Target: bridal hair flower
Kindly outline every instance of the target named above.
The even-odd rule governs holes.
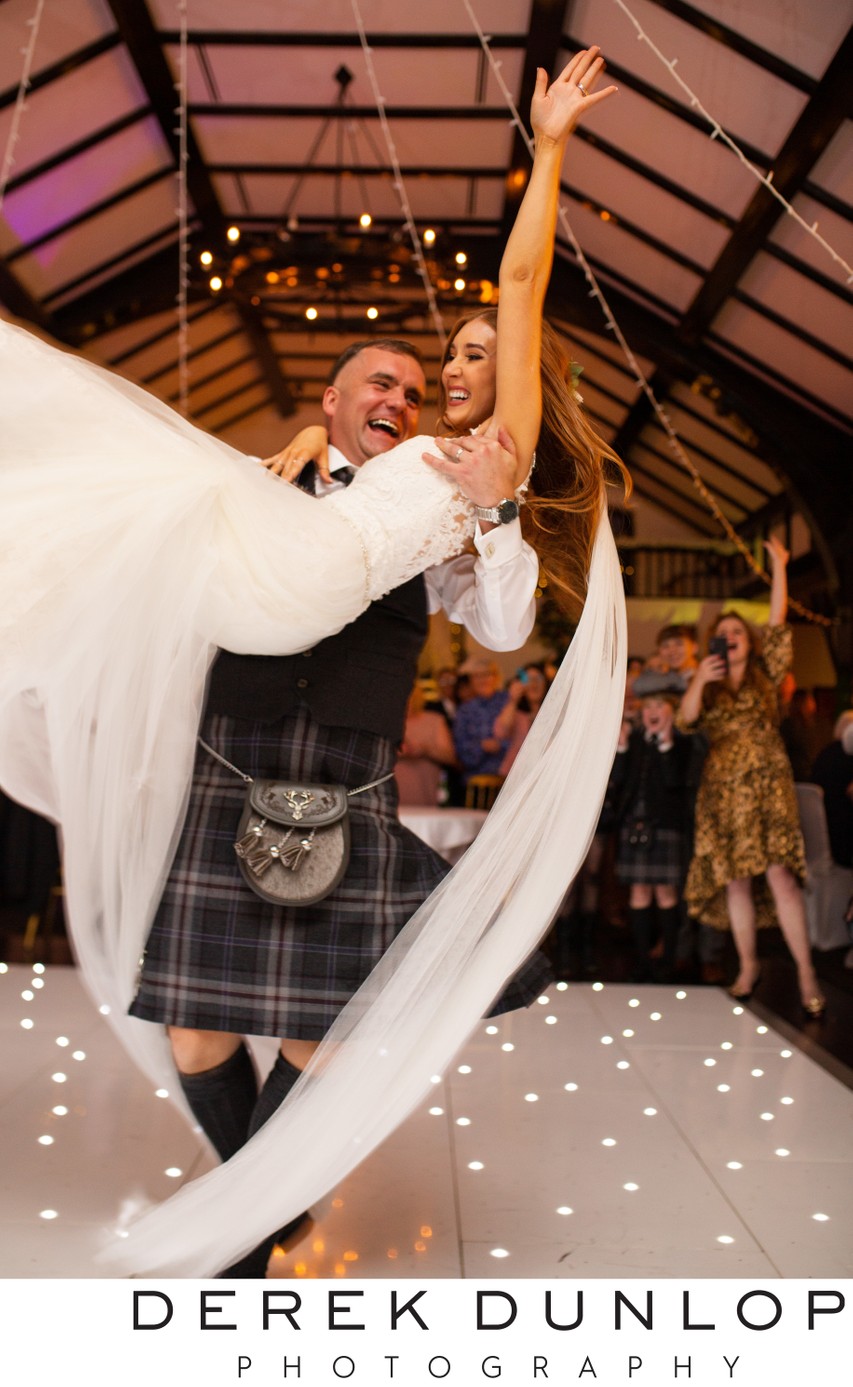
[[[583,405],[583,397],[578,388],[578,384],[584,368],[573,359],[570,363],[570,390],[573,398],[578,405]]]

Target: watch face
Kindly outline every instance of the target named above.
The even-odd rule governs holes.
[[[510,522],[518,517],[519,513],[519,508],[517,504],[514,500],[508,499],[501,502],[497,508],[498,516],[500,523],[505,524]]]

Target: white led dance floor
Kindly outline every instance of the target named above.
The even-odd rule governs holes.
[[[560,983],[528,1011],[483,1024],[418,1111],[323,1204],[310,1235],[273,1261],[270,1273],[281,1277],[422,1278],[849,1277],[853,1272],[853,1092],[716,989]],[[165,1196],[212,1164],[203,1141],[137,1071],[85,994],[73,968],[0,967],[2,1182],[0,1186],[0,1277],[98,1277],[93,1257],[108,1231],[129,1211]],[[275,1045],[263,1041],[259,1049],[265,1066]]]

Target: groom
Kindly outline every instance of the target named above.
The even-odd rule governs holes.
[[[322,901],[310,907],[269,907],[246,887],[230,852],[227,866],[211,865],[209,844],[223,833],[221,800],[191,811],[146,952],[133,1014],[167,1024],[182,1087],[195,1117],[224,1161],[234,1154],[283,1101],[335,1017],[404,924],[448,870],[441,858],[398,823],[393,779],[372,793],[370,809],[357,798],[351,801],[352,854],[343,882]],[[209,742],[217,727],[262,747],[277,767],[264,773],[318,782],[334,779],[357,785],[377,780],[392,769],[430,613],[442,608],[490,649],[517,649],[532,630],[538,561],[521,537],[518,520],[476,531],[476,555],[463,555],[411,580],[372,605],[350,626],[301,655],[276,657],[220,654],[211,673],[202,737]],[[418,352],[406,342],[388,339],[356,343],[336,362],[322,401],[330,439],[330,484],[315,474],[311,483],[319,496],[339,488],[362,463],[415,433],[427,386]],[[480,441],[476,450],[472,500],[487,507],[512,494],[515,459],[493,442]],[[549,975],[543,958],[535,955],[501,999],[499,1010],[528,1003],[540,993]],[[253,1064],[242,1037],[247,1034],[277,1035],[281,1052],[259,1094]],[[270,1251],[291,1229],[281,1231],[223,1275],[263,1277]],[[200,758],[196,776],[210,770]]]

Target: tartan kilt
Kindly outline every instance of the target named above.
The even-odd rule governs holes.
[[[397,821],[397,788],[394,779],[349,800],[351,846],[348,870],[336,889],[310,907],[284,907],[261,900],[244,881],[233,848],[247,786],[199,746],[185,827],[141,962],[138,990],[129,1012],[138,1018],[187,1028],[320,1040],[410,917],[449,870],[448,863]],[[305,707],[295,713],[265,724],[219,715],[206,717],[200,734],[217,752],[253,778],[276,778],[359,787],[394,770],[395,748],[391,741],[362,731],[318,724]],[[530,1004],[548,981],[547,963],[536,953],[509,985],[494,1011]]]
[[[684,884],[687,868],[687,847],[685,835],[677,829],[656,827],[652,844],[646,848],[630,845],[628,838],[631,830],[630,821],[626,821],[620,826],[617,851],[616,870],[619,880],[627,884],[668,884],[680,889]]]

